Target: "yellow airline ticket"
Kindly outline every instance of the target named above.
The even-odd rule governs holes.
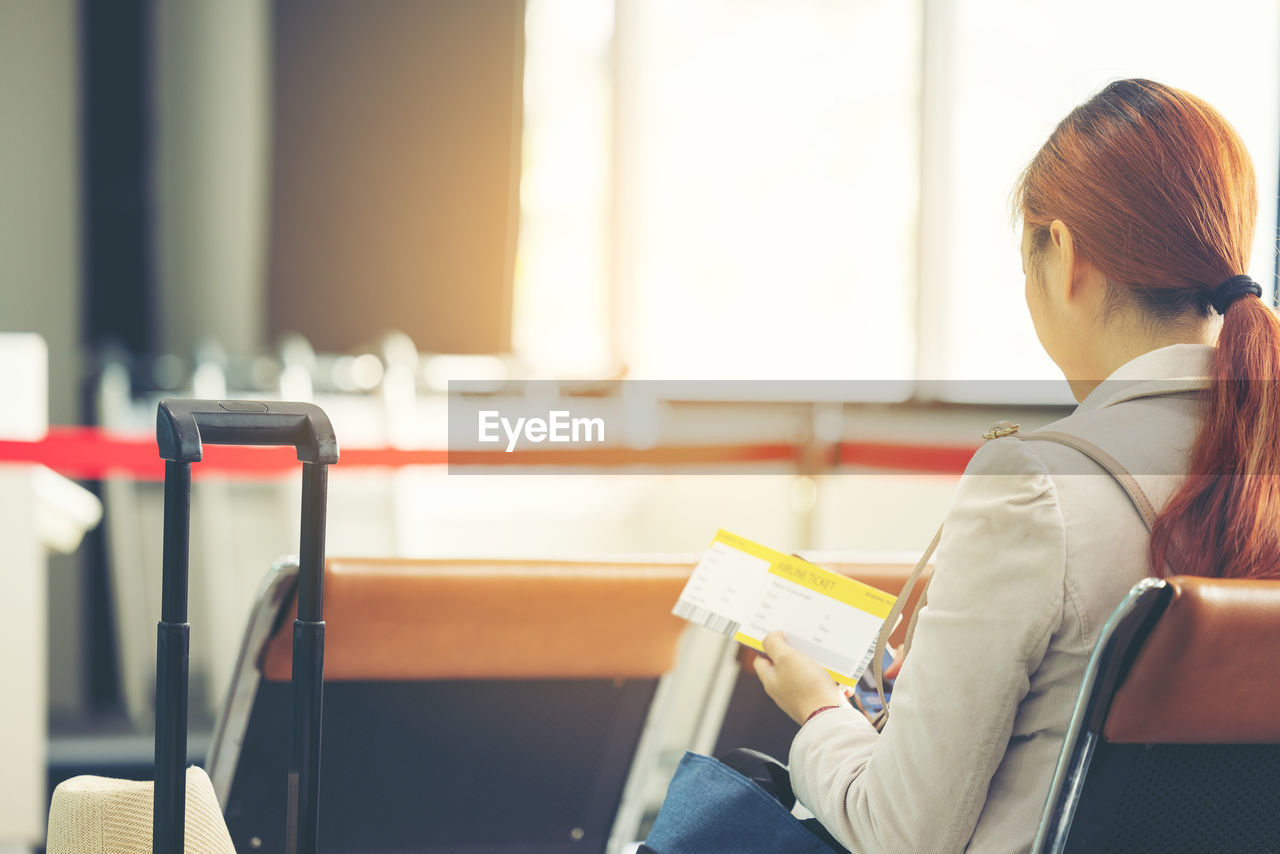
[[[731,637],[750,648],[761,650],[764,636],[780,628],[791,645],[824,665],[838,682],[852,686],[870,663],[878,633],[896,598],[873,587],[822,568],[793,555],[778,552],[721,529],[697,565],[673,609],[675,615]]]

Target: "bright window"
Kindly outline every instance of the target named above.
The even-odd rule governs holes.
[[[734,0],[640,0],[621,4],[618,23],[618,289],[620,349],[632,376],[669,379],[906,379],[913,372],[918,133],[919,18],[916,3]]]
[[[514,284],[513,347],[537,375],[553,377],[602,376],[612,372],[609,270],[612,76],[613,0],[529,0],[526,4],[524,102],[519,234]]]
[[[920,380],[919,395],[960,400],[1070,400],[1065,383],[1037,342],[1023,301],[1017,230],[1010,221],[1008,195],[1019,172],[1062,117],[1112,79],[1141,75],[1190,90],[1216,106],[1239,130],[1254,157],[1261,200],[1252,274],[1269,289],[1274,279],[1277,170],[1280,148],[1280,6],[1272,0],[1231,0],[1213,5],[1126,0],[1080,0],[1069,7],[1010,0],[528,0],[521,237],[517,266],[515,334],[517,349],[541,375],[605,375],[625,366],[630,377],[673,379],[841,379]]]
[[[1233,0],[1215,5],[1107,0],[1078,0],[1068,7],[1017,0],[954,0],[931,5],[938,15],[927,52],[943,63],[926,76],[933,113],[926,117],[928,154],[938,166],[925,180],[926,235],[922,299],[930,306],[921,334],[930,344],[921,366],[921,379],[964,380],[1061,379],[1061,374],[1039,346],[1025,307],[1017,230],[1010,226],[1008,195],[1018,175],[1062,117],[1112,79],[1146,77],[1191,91],[1216,107],[1240,132],[1254,159],[1261,202],[1251,275],[1265,286],[1274,281],[1278,134],[1280,6],[1271,0]],[[944,396],[963,397],[973,386],[943,383]],[[1067,401],[1065,384],[1056,386]]]

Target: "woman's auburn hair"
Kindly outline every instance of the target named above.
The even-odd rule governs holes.
[[[1052,220],[1061,220],[1071,230],[1076,251],[1102,273],[1112,288],[1132,295],[1155,322],[1170,321],[1190,311],[1207,317],[1211,290],[1229,278],[1248,271],[1258,204],[1253,166],[1243,142],[1229,123],[1210,105],[1187,92],[1145,79],[1116,80],[1064,118],[1019,178],[1013,204],[1031,233],[1032,247],[1044,246]],[[1280,366],[1280,319],[1262,300],[1248,297],[1234,301],[1224,314],[1201,424],[1191,452],[1189,476],[1154,521],[1150,548],[1150,570],[1153,575],[1178,574],[1221,577],[1280,578]]]

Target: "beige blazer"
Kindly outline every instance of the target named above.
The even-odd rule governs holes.
[[[1007,437],[986,442],[970,461],[946,514],[928,599],[892,697],[890,722],[880,734],[852,707],[824,712],[803,726],[790,747],[792,782],[800,801],[852,852],[1025,852],[1032,843],[1084,671],[1101,626],[1132,585],[1147,575],[1148,531],[1118,483],[1088,458],[1067,446]],[[1130,469],[1159,510],[1185,476],[1213,347],[1182,344],[1156,349],[1125,364],[1100,385],[1069,416],[1044,428],[1072,433],[1095,443]]]

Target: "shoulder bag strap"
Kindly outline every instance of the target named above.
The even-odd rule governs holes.
[[[909,575],[903,587],[881,627],[871,662],[872,674],[881,705],[880,711],[871,719],[878,732],[883,729],[888,717],[888,705],[885,698],[883,680],[883,657],[889,638],[923,570],[932,556],[940,540],[942,529],[940,525],[929,545]],[[904,652],[910,641],[910,633],[914,628],[916,616],[924,605],[928,583],[926,582],[922,595],[909,624],[908,636],[904,644]]]
[[[1055,442],[1072,448],[1084,454],[1110,473],[1119,483],[1140,515],[1147,529],[1151,530],[1157,515],[1153,505],[1146,493],[1129,471],[1109,454],[1094,444],[1071,434],[1055,431],[1045,431],[1025,435],[1013,434],[1024,441],[1034,440]]]
[[[1157,515],[1153,505],[1145,491],[1128,470],[1113,457],[1093,443],[1068,433],[1057,431],[1045,431],[1021,435],[1018,425],[1003,420],[983,434],[984,441],[1011,435],[1021,440],[1050,441],[1073,448],[1093,460],[1116,479],[1140,515],[1149,531]],[[888,705],[885,699],[883,681],[883,656],[888,644],[888,640],[921,574],[939,543],[942,531],[940,526],[927,549],[914,567],[880,630],[871,662],[872,674],[882,708],[871,720],[878,731],[882,730],[888,719]],[[909,651],[918,617],[927,601],[929,580],[926,582],[919,601],[909,621],[903,645],[903,656]]]

